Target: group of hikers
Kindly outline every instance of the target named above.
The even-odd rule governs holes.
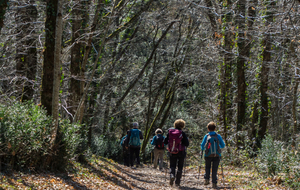
[[[156,170],[159,162],[159,170],[163,171],[163,159],[165,147],[167,147],[170,164],[170,168],[169,172],[170,176],[170,185],[173,186],[174,182],[176,186],[180,186],[181,179],[183,171],[184,163],[186,156],[187,152],[186,150],[189,145],[189,140],[183,130],[185,126],[185,120],[179,119],[174,122],[174,127],[168,129],[167,137],[163,136],[163,132],[160,128],[156,129],[155,134],[151,142],[151,145],[155,146],[154,151],[154,167]],[[221,136],[215,132],[216,128],[216,124],[213,122],[209,122],[207,126],[208,132],[204,137],[201,144],[201,157],[204,150],[205,154],[204,153],[205,160],[205,173],[204,178],[205,180],[204,185],[209,185],[210,173],[212,168],[212,187],[217,189],[217,172],[218,168],[221,158],[221,149],[225,147],[225,144]],[[123,150],[124,161],[124,165],[134,168],[134,162],[136,159],[136,167],[140,167],[140,159],[139,155],[141,142],[140,141],[143,137],[142,132],[138,129],[139,125],[136,121],[132,126],[133,128],[127,131],[127,135],[122,138],[121,143]],[[177,173],[175,172],[177,167]]]

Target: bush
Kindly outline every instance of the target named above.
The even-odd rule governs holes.
[[[55,158],[61,157],[65,160],[75,157],[75,152],[78,146],[83,141],[80,137],[80,126],[71,124],[66,120],[60,121],[58,136],[58,141],[55,145],[56,149],[50,150],[50,145],[52,126],[52,118],[47,115],[45,110],[29,101],[25,103],[14,103],[10,106],[4,105],[0,105],[0,154],[5,154],[2,157],[2,163],[13,168],[22,168],[35,167],[33,168],[47,167],[57,161]],[[59,150],[63,147],[65,153],[62,157]]]
[[[8,159],[11,165],[16,165],[20,167],[29,166],[35,166],[42,161],[42,157],[47,154],[50,140],[51,136],[50,127],[52,122],[51,118],[47,116],[45,110],[41,109],[37,106],[32,104],[32,102],[27,102],[25,103],[15,103],[10,106],[0,105],[0,115],[1,119],[0,123],[1,137],[1,152],[6,153],[5,157]]]
[[[282,157],[284,149],[283,144],[284,146],[283,142],[278,141],[274,140],[273,139],[271,135],[266,135],[265,139],[263,139],[261,148],[259,151],[257,158],[257,166],[261,173],[268,175],[275,175],[281,170],[282,166]]]
[[[91,149],[94,154],[112,159],[118,161],[122,161],[122,148],[120,144],[120,140],[115,137],[111,137],[100,135],[102,136],[96,137],[94,136],[92,140],[92,142]]]

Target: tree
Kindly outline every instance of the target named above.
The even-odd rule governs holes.
[[[29,4],[25,3],[19,4],[16,15],[16,22],[18,26],[17,29],[17,34],[16,36],[17,40],[16,67],[16,73],[18,76],[17,88],[18,93],[17,98],[23,101],[32,100],[34,92],[33,85],[35,80],[37,68],[37,54],[36,43],[37,39],[35,33],[36,35],[35,29],[36,30],[34,22],[36,22],[37,16],[38,15],[36,7],[34,5],[35,1],[31,0]]]
[[[1,31],[1,30],[4,24],[3,19],[4,21],[4,17],[8,3],[8,0],[0,0],[0,33]]]
[[[41,99],[41,103],[45,108],[47,111],[48,115],[52,116],[52,102],[53,104],[52,95],[53,95],[54,67],[55,45],[56,28],[56,24],[57,10],[58,0],[47,0],[46,3],[46,19],[45,26],[46,38],[45,43],[44,58],[43,69],[42,80]]]
[[[261,94],[261,111],[259,127],[258,136],[261,141],[264,137],[266,133],[268,121],[269,113],[269,101],[267,92],[268,90],[268,86],[269,70],[271,59],[271,50],[272,46],[271,39],[271,34],[270,27],[274,17],[273,16],[274,12],[272,10],[273,6],[275,6],[276,2],[274,1],[269,2],[266,2],[267,9],[266,12],[266,30],[267,30],[264,35],[264,40],[263,38],[262,45],[263,49],[262,56],[263,57],[261,69],[261,76],[260,74],[261,82],[260,92]]]

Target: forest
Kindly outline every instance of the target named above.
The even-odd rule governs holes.
[[[34,0],[0,0],[0,177],[0,188],[10,188],[14,185],[3,186],[8,183],[5,179],[16,171],[70,171],[79,171],[78,167],[90,162],[98,163],[99,170],[104,169],[106,162],[117,170],[114,165],[122,162],[122,148],[119,143],[134,122],[138,122],[144,138],[140,149],[141,161],[145,164],[152,162],[153,147],[150,142],[157,128],[162,129],[165,135],[176,119],[183,119],[186,123],[184,130],[190,142],[187,152],[186,169],[191,172],[203,164],[200,156],[202,139],[207,132],[207,124],[211,121],[217,122],[217,131],[222,137],[226,146],[223,152],[222,160],[225,168],[225,187],[241,189],[272,189],[271,184],[280,189],[300,189],[300,157],[299,153],[300,133],[300,86],[300,0]],[[239,186],[235,183],[244,179],[229,179],[231,170],[254,172],[257,179],[265,180],[263,184],[248,182]],[[118,186],[129,189],[140,189],[133,185],[124,184]],[[101,186],[89,189],[101,189]]]

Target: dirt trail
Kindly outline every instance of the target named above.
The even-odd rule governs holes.
[[[185,175],[182,179],[181,185],[179,188],[174,186],[171,187],[169,184],[169,175],[165,171],[161,171],[154,169],[149,165],[145,165],[142,167],[134,169],[119,165],[118,170],[127,176],[126,180],[129,186],[133,189],[138,189],[142,190],[147,189],[162,189],[167,190],[172,189],[195,190],[199,190],[212,189],[210,183],[208,186],[204,186],[203,173],[201,172],[200,180],[198,180],[198,174],[196,170],[188,169],[190,170],[185,171]],[[225,187],[220,183],[218,189],[232,189],[229,187]],[[127,189],[126,187],[123,189]]]
[[[91,161],[84,164],[76,162],[72,165],[68,171],[63,173],[39,172],[38,173],[32,172],[18,172],[0,173],[0,189],[13,189],[28,190],[26,189],[42,190],[46,189],[53,190],[97,190],[101,189],[106,190],[148,190],[146,189],[157,190],[184,189],[189,190],[199,190],[212,189],[211,184],[207,186],[203,185],[204,181],[203,178],[204,170],[201,171],[200,180],[198,180],[198,176],[197,169],[187,169],[182,179],[181,187],[178,188],[174,186],[172,188],[169,184],[169,175],[162,171],[153,168],[153,165],[144,165],[141,167],[134,169],[119,164],[110,159],[101,157],[99,158],[91,159]],[[219,189],[233,189],[229,187],[225,187],[219,182]]]

